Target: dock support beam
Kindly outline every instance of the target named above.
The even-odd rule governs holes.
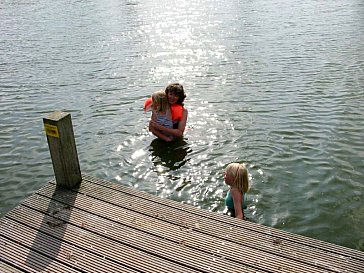
[[[71,116],[69,113],[57,111],[52,113],[47,117],[42,119],[43,121],[52,160],[57,186],[69,189],[73,188],[80,183],[82,179],[73,130]]]

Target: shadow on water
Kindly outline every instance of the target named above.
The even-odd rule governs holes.
[[[181,139],[177,139],[171,142],[166,142],[162,140],[157,138],[151,142],[149,150],[151,154],[153,164],[156,166],[162,165],[170,170],[176,170],[183,166],[188,162],[188,158],[186,159],[187,154],[192,151],[189,145],[185,140]]]
[[[37,233],[31,247],[31,250],[27,258],[26,263],[28,266],[40,272],[47,269],[52,262],[58,258],[61,250],[65,232],[67,228],[74,204],[78,193],[77,191],[80,186],[76,186],[72,191],[60,188],[56,188],[52,195]],[[41,259],[41,262],[34,262],[39,259],[40,253],[47,253],[46,258]]]

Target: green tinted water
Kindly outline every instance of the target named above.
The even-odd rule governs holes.
[[[54,3],[33,0],[24,2],[5,1],[1,4],[0,77],[0,203],[2,216],[53,177],[53,172],[41,118],[55,110],[69,111],[72,115],[81,168],[85,173],[209,210],[223,213],[226,188],[223,182],[223,168],[230,161],[243,161],[248,164],[251,177],[252,189],[246,214],[251,221],[357,249],[364,250],[364,207],[363,202],[364,138],[363,17],[363,3],[355,0],[335,1],[216,1],[211,0],[187,1],[58,1]],[[142,109],[144,98],[173,81],[182,81],[188,94],[186,105],[190,113],[184,140],[165,145],[149,134],[146,128],[149,117]]]

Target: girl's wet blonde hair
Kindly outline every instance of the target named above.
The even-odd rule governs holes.
[[[157,90],[159,91],[155,91],[152,95],[152,103],[157,105],[156,110],[158,112],[166,112],[169,106],[168,103],[168,99],[166,94],[164,90]]]
[[[248,172],[246,167],[245,164],[241,163],[231,163],[226,167],[225,171],[229,176],[234,177],[234,186],[242,193],[244,193],[248,191],[250,187],[249,183]]]

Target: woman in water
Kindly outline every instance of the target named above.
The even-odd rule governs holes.
[[[167,86],[165,90],[166,96],[167,94],[168,101],[171,111],[173,124],[173,128],[166,127],[159,124],[155,121],[151,120],[149,124],[149,129],[152,133],[158,137],[155,132],[157,131],[161,132],[166,135],[174,137],[182,137],[185,129],[188,115],[188,111],[184,107],[184,100],[186,97],[183,86],[178,83],[174,83]]]

